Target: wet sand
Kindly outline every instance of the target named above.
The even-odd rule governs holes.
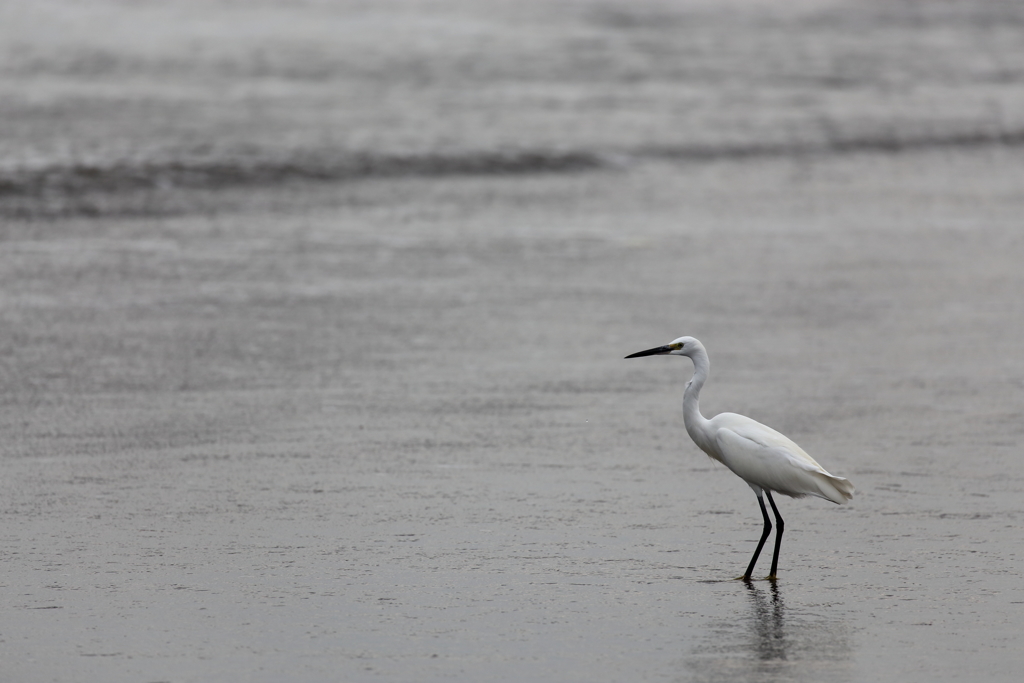
[[[310,36],[311,47],[238,79],[261,92],[239,129],[223,128],[208,71],[130,59],[135,43],[118,42],[123,70],[168,74],[157,97],[133,80],[111,95],[119,72],[92,74],[95,101],[83,96],[82,76],[50,65],[9,68],[1,85],[27,107],[3,143],[9,159],[0,193],[3,399],[0,674],[16,681],[438,681],[865,681],[1016,680],[1022,667],[1020,566],[1024,427],[1024,236],[1024,160],[1019,151],[1012,66],[990,80],[907,61],[899,31],[971,51],[986,26],[958,5],[941,5],[917,24],[812,2],[779,17],[741,3],[741,24],[779,64],[851,78],[841,42],[819,59],[811,49],[859,17],[887,68],[902,64],[921,83],[907,95],[884,95],[887,81],[860,60],[863,87],[796,80],[820,99],[801,104],[768,85],[750,108],[706,69],[719,64],[740,84],[757,82],[757,50],[713,50],[697,38],[725,34],[720,11],[678,18],[669,5],[576,4],[578,13],[494,4],[523,23],[490,23],[470,6],[448,2],[439,20],[402,2],[361,21],[367,43],[398,21],[418,40],[374,54],[404,103],[459,102],[458,116],[378,102],[380,121],[354,107],[330,125],[331,106],[285,108],[274,87],[344,99],[339,80],[310,83],[296,65],[328,64],[344,75],[312,5],[273,35]],[[703,412],[739,411],[778,428],[858,489],[851,505],[777,497],[787,524],[778,581],[738,582],[761,529],[750,488],[695,449],[683,429],[680,406],[689,360],[621,357],[685,334],[700,337],[712,356]],[[654,69],[621,44],[587,43],[602,37],[670,45],[665,26],[684,31],[702,69],[686,70],[629,86],[631,70]],[[591,45],[622,82],[594,83],[584,61],[571,61],[543,89],[514,55],[554,56],[558,35]],[[418,171],[320,177],[286,172],[314,150],[327,167],[352,170],[351,158],[426,160]],[[445,168],[451,159],[533,158],[570,152],[594,161],[579,168]],[[481,68],[495,89],[471,96],[449,87],[476,72],[459,55],[483,35],[498,42]],[[436,80],[403,84],[391,49],[437,56]],[[84,110],[61,153],[48,147],[37,114]],[[665,93],[694,92],[711,114],[686,116],[672,140]],[[139,111],[190,111],[200,118],[123,114],[129,127],[88,115],[135,95]],[[621,85],[655,94],[629,116],[601,97]],[[593,119],[548,102],[527,117],[539,89],[591,103]],[[775,124],[796,113],[816,121],[826,111],[833,135]],[[171,30],[144,49],[180,56],[185,41]],[[423,26],[443,27],[462,42],[430,43]],[[983,103],[1004,102],[997,133],[981,135],[993,123]],[[805,54],[781,40],[792,27],[819,27],[795,42]],[[252,67],[241,37],[220,48]],[[156,141],[133,162],[134,135]],[[230,12],[206,15],[217,36]],[[159,17],[135,17],[156,36]],[[1007,37],[990,26],[994,55]],[[994,25],[1012,10],[991,4]],[[863,118],[849,101],[873,103]]]

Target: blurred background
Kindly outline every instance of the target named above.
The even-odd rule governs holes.
[[[7,214],[184,210],[168,196],[134,196],[143,190],[273,183],[293,179],[572,169],[638,159],[706,160],[710,158],[1020,144],[1024,117],[1020,84],[1024,65],[1019,2],[849,2],[805,0],[780,6],[751,0],[606,2],[594,0],[560,2],[483,0],[252,2],[45,2],[2,4],[2,207]],[[92,195],[115,191],[135,194],[118,198]]]
[[[0,671],[8,680],[232,680],[863,681],[1017,680],[1021,668],[1020,533],[1024,430],[1024,223],[1024,3],[1008,1],[642,0],[0,1],[0,504],[4,618],[0,619]],[[781,430],[859,490],[850,506],[783,499],[786,535],[778,584],[737,582],[761,529],[749,488],[690,444],[679,411],[688,360],[621,358],[686,334],[700,337],[712,357],[703,413],[742,412]]]

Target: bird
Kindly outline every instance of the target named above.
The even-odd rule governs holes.
[[[855,489],[847,479],[830,474],[797,444],[779,432],[746,416],[725,412],[708,419],[704,418],[699,409],[699,394],[709,375],[710,363],[706,348],[694,337],[682,336],[667,344],[628,355],[626,359],[660,355],[690,357],[694,368],[692,378],[686,385],[683,402],[683,414],[686,431],[698,447],[713,459],[724,465],[749,485],[756,495],[764,521],[762,536],[743,576],[739,578],[749,583],[756,562],[773,527],[763,499],[766,495],[778,525],[769,580],[776,581],[784,522],[772,497],[772,491],[795,498],[816,496],[841,505],[852,499]]]

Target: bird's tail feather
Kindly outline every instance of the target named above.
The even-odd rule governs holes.
[[[815,473],[815,478],[821,497],[825,498],[835,503],[840,504],[845,503],[852,498],[855,491],[854,487],[847,479],[835,476],[825,473]]]

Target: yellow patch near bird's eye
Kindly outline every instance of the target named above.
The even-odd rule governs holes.
[[[684,347],[683,346],[683,345],[684,344],[676,342],[678,343],[673,343],[669,345],[670,348],[674,350],[679,350]]]

